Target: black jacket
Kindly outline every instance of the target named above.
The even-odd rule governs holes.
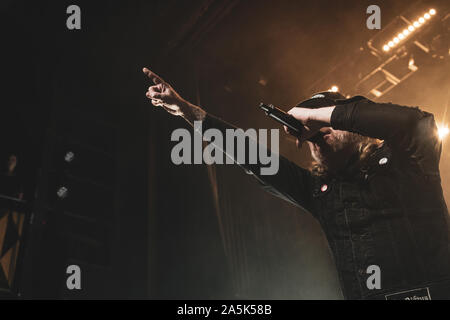
[[[450,282],[450,255],[448,213],[442,190],[439,169],[441,147],[433,115],[415,108],[363,100],[336,106],[331,117],[331,126],[335,129],[348,131],[384,140],[383,146],[370,155],[364,167],[350,164],[340,175],[319,177],[281,156],[277,175],[260,175],[259,165],[242,165],[246,170],[251,171],[267,190],[310,212],[320,223],[328,240],[338,272],[344,297],[348,299],[365,299],[385,297],[395,293],[420,288],[435,291],[434,298],[450,298],[450,291],[447,296],[446,289],[433,289]],[[369,289],[366,282],[369,276],[366,269],[372,265],[379,266],[381,273],[381,289]],[[208,114],[203,123],[203,129],[216,128],[223,132],[232,126]]]

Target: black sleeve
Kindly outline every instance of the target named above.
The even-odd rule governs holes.
[[[336,106],[331,116],[331,126],[335,129],[348,131],[383,140],[397,151],[402,152],[409,157],[415,158],[426,171],[438,171],[438,166],[441,149],[441,144],[438,138],[437,131],[437,127],[432,114],[423,111],[416,107],[411,107],[401,106],[389,103],[376,103],[367,99],[357,101],[343,105]]]
[[[234,162],[244,168],[247,173],[252,174],[262,185],[263,189],[303,209],[310,211],[312,210],[312,177],[309,171],[298,166],[284,157],[278,156],[279,164],[277,173],[272,175],[267,175],[261,174],[261,170],[264,166],[259,161],[255,164],[242,163],[238,163],[235,156],[237,153],[230,154],[226,152],[228,150],[222,150],[227,157],[232,157]],[[236,130],[237,128],[213,116],[208,114],[204,120],[202,126],[203,132],[208,129],[213,128],[217,129],[221,131],[225,142],[226,138],[226,129],[232,129]],[[264,148],[256,142],[247,138],[245,146],[245,153],[247,154],[251,143],[257,144],[257,148]],[[210,143],[214,144],[214,140]]]

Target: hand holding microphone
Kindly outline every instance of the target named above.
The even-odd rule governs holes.
[[[308,140],[315,143],[321,136],[320,129],[324,126],[319,122],[312,119],[312,112],[317,109],[302,108],[298,107],[292,108],[288,113],[272,105],[268,105],[261,103],[259,107],[271,118],[283,125],[285,132],[294,136],[298,139],[298,144],[301,145],[304,141]]]

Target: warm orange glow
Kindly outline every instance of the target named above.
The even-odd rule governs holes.
[[[410,25],[402,31],[395,36],[392,40],[382,46],[383,51],[387,52],[392,48],[398,44],[403,40],[412,32],[426,22],[426,20],[430,19],[432,15],[436,14],[436,11],[434,9],[430,9],[428,13],[427,11],[422,17],[420,17]]]
[[[338,92],[338,87],[334,85],[335,86],[332,86],[329,90],[329,91],[334,92]]]
[[[438,135],[440,140],[442,140],[448,135],[450,131],[447,125],[440,125],[442,126],[438,126]]]

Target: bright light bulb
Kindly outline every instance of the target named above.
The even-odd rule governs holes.
[[[411,25],[408,27],[408,29],[410,32],[414,31],[415,28]]]
[[[402,34],[404,33],[400,33],[396,36],[401,40],[405,38],[406,37]]]
[[[419,23],[423,24],[425,21],[426,20],[422,17],[420,17],[418,21],[419,21]]]
[[[390,47],[394,47],[394,45],[395,45],[393,41],[389,41],[388,46]]]
[[[436,14],[436,10],[434,9],[430,9],[429,12],[430,15],[435,15]]]
[[[425,19],[430,19],[431,17],[429,13],[426,13],[424,16]]]
[[[387,45],[384,45],[383,48],[384,51],[389,51],[390,49],[391,48]]]
[[[338,92],[338,87],[334,85],[334,86],[331,87],[329,91],[334,92]]]
[[[438,133],[439,139],[443,140],[449,133],[450,131],[448,127],[446,126],[441,126],[439,127],[438,128]]]
[[[406,36],[410,33],[409,32],[408,29],[404,29],[403,31],[403,35]]]
[[[418,21],[415,21],[413,24],[414,27],[418,28],[420,25]]]
[[[400,40],[396,37],[393,39],[394,43],[398,43],[399,41]]]

